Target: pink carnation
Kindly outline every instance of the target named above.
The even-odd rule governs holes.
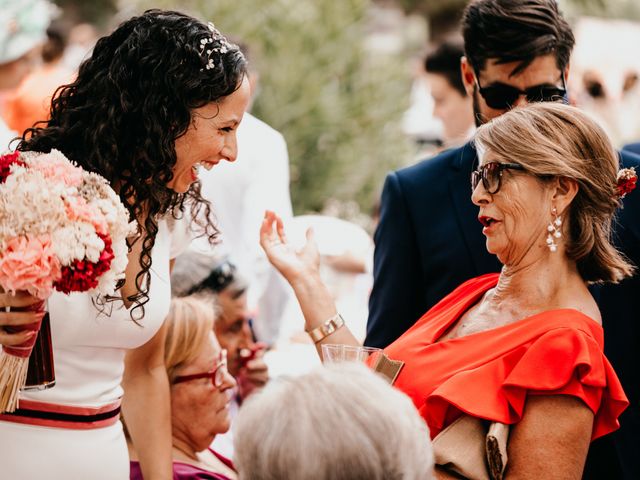
[[[39,172],[48,180],[55,182],[62,182],[68,186],[81,186],[83,179],[83,170],[73,164],[57,150],[51,150],[53,152],[33,158],[30,163],[31,169]]]
[[[48,234],[34,238],[22,236],[16,237],[7,242],[6,247],[0,254],[0,284],[6,291],[13,292],[20,290],[26,290],[31,294],[41,299],[46,299],[51,295],[53,283],[61,276],[61,267],[55,255]]]
[[[98,234],[103,235],[107,235],[109,226],[105,216],[100,212],[96,206],[87,203],[85,199],[79,196],[67,198],[65,202],[65,210],[70,221],[74,222],[79,221],[83,221],[93,226]]]

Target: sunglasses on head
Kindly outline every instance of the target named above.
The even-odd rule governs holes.
[[[228,260],[224,260],[214,267],[206,278],[199,283],[193,286],[186,294],[189,295],[205,290],[211,290],[217,293],[221,292],[229,286],[233,282],[236,277],[236,266]]]
[[[489,194],[494,194],[498,192],[501,186],[501,180],[504,170],[508,169],[521,170],[526,170],[521,164],[511,163],[489,162],[479,167],[471,173],[471,183],[472,191],[473,193],[481,180],[484,188]]]
[[[227,353],[226,349],[222,349],[214,364],[214,368],[210,371],[188,375],[178,376],[175,377],[172,383],[175,384],[206,378],[209,378],[215,388],[219,389],[223,384],[225,379],[225,375],[228,375],[227,364]]]
[[[521,95],[524,95],[529,103],[565,101],[566,87],[564,73],[561,75],[562,87],[546,84],[533,86],[523,90],[517,88],[513,86],[500,83],[496,83],[486,87],[482,87],[477,76],[476,81],[480,94],[490,108],[500,110],[511,109]]]

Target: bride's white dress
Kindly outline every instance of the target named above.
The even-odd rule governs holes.
[[[121,382],[124,368],[124,357],[127,350],[144,344],[156,333],[168,312],[170,301],[169,263],[171,244],[171,237],[166,221],[158,221],[159,230],[152,253],[151,283],[148,302],[145,306],[145,317],[135,324],[121,302],[107,303],[105,314],[96,308],[88,294],[82,293],[67,295],[54,293],[49,302],[55,363],[56,385],[48,390],[23,392],[19,398],[61,405],[99,407],[117,402],[122,396]],[[116,480],[129,478],[129,460],[121,423],[101,428],[82,430],[27,425],[0,420],[0,477],[15,480],[45,479],[52,480]]]

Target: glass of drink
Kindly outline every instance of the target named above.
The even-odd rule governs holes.
[[[354,361],[367,362],[372,357],[379,356],[382,352],[381,348],[335,344],[324,344],[321,346],[323,362],[328,363],[350,361]],[[370,360],[375,361],[375,357]]]

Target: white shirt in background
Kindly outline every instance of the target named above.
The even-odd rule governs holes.
[[[218,254],[227,254],[240,271],[249,281],[248,301],[250,309],[255,310],[254,329],[259,339],[272,344],[277,337],[281,318],[289,297],[288,286],[277,272],[269,263],[259,245],[259,229],[266,209],[276,211],[285,221],[293,216],[289,188],[289,161],[286,142],[280,133],[247,112],[237,131],[238,149],[238,158],[234,163],[222,162],[210,171],[201,170],[202,195],[211,202],[221,235],[222,243],[216,247]]]

